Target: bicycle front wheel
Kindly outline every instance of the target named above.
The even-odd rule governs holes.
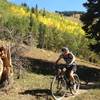
[[[64,78],[62,76],[60,79],[58,75],[58,77],[56,76],[55,76],[51,84],[51,91],[52,95],[55,100],[62,100],[65,95],[66,91],[66,82]]]
[[[73,95],[74,94],[78,92],[80,87],[80,80],[77,74],[74,74],[75,84],[74,85],[70,87],[70,91]]]

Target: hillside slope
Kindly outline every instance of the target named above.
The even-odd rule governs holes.
[[[84,32],[82,28],[82,24],[78,21],[74,21],[72,18],[68,18],[59,14],[55,13],[52,13],[42,9],[36,9],[34,6],[34,9],[30,9],[27,7],[10,3],[11,2],[7,2],[7,0],[0,0],[0,39],[9,40],[9,41],[18,42],[16,43],[20,42],[24,43],[27,45],[33,45],[36,47],[45,48],[51,50],[59,50],[62,46],[66,46],[77,55],[83,57],[84,57],[87,59],[92,58],[96,60],[96,61],[98,60],[98,56],[89,50],[88,46],[91,41],[88,40],[85,36],[86,33]]]
[[[60,55],[60,51],[59,53],[48,50],[41,49],[37,48],[29,48],[31,49],[24,51],[26,52],[21,53],[22,56],[27,57],[33,58],[36,59],[40,59],[46,61],[55,63],[55,62],[59,56]],[[100,69],[99,65],[100,67],[100,65],[91,63],[82,59],[76,58],[76,63],[79,65],[83,65],[84,66],[96,68]],[[65,63],[62,59],[59,63]]]

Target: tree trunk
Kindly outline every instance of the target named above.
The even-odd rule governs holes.
[[[0,83],[1,87],[6,87],[6,89],[11,88],[8,86],[12,86],[13,78],[13,68],[11,64],[11,59],[10,48],[6,48],[2,47],[4,48],[0,50],[4,53],[1,55],[1,59],[3,63],[3,71],[2,71]]]

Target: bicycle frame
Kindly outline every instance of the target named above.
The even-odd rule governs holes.
[[[63,67],[62,68],[58,68],[56,73],[54,77],[56,78],[57,82],[57,87],[60,87],[61,83],[62,85],[61,81],[63,80],[65,83],[64,88],[65,86],[67,91],[68,90],[69,92],[69,89],[71,94],[75,94],[79,89],[80,85],[80,81],[78,75],[75,73],[73,74],[76,82],[75,81],[75,85],[74,85],[72,85],[70,79],[69,81],[69,76],[67,75],[67,71],[69,71],[67,68]],[[74,86],[76,87],[74,90]]]

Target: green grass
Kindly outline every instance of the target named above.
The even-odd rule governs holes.
[[[24,77],[23,79],[20,79],[15,82],[17,82],[21,85],[25,87],[32,88],[32,87],[35,88],[49,88],[50,87],[50,83],[52,80],[52,76],[39,74],[29,73],[27,73]]]

